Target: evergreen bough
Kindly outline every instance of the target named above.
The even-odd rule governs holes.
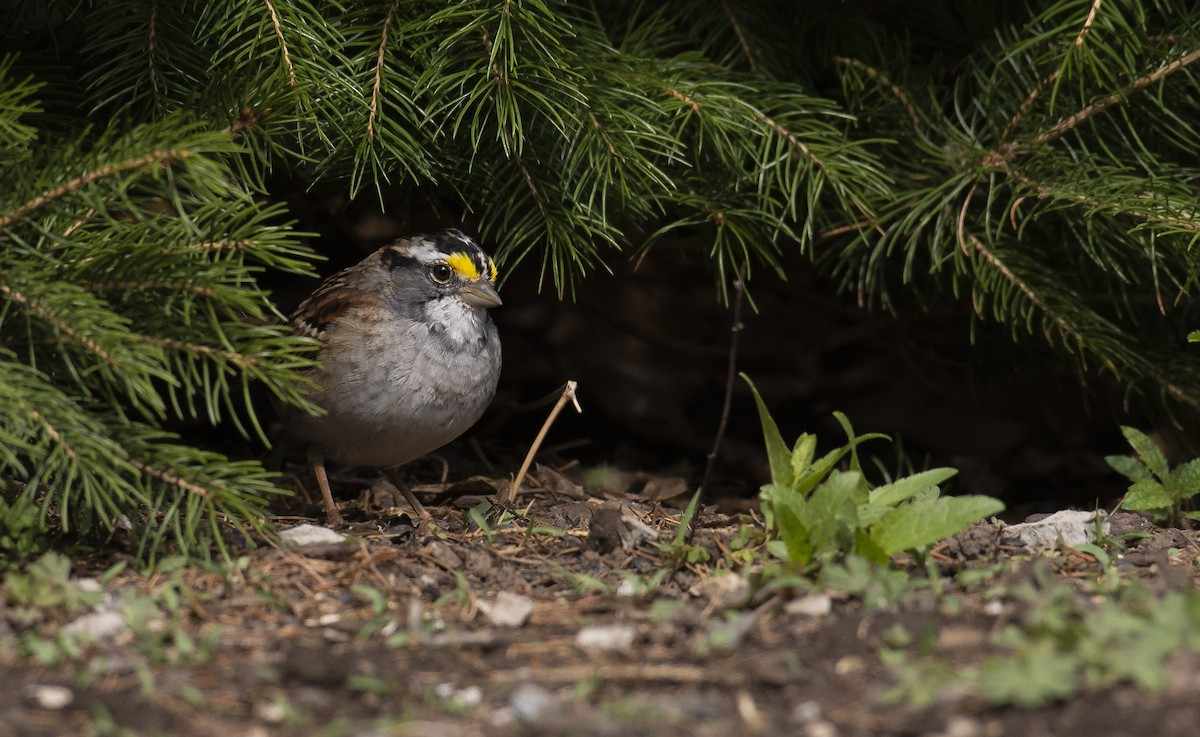
[[[960,300],[981,320],[1040,335],[1085,367],[1103,366],[1133,389],[1191,411],[1200,408],[1200,377],[1185,348],[1196,275],[1197,81],[1200,12],[1191,3],[1078,0],[1033,2],[817,3],[686,0],[658,3],[533,0],[311,2],[307,0],[67,0],[5,3],[0,22],[0,253],[0,484],[40,501],[66,528],[106,528],[127,517],[146,553],[169,541],[193,551],[207,550],[221,521],[258,527],[272,483],[261,467],[192,448],[162,429],[179,420],[232,420],[248,434],[262,434],[245,391],[255,381],[287,403],[303,401],[295,370],[309,364],[307,342],[289,335],[256,278],[261,269],[308,270],[305,248],[263,183],[270,173],[359,194],[399,187],[472,220],[508,268],[527,258],[560,293],[618,251],[642,249],[673,232],[691,236],[721,283],[764,266],[782,275],[784,249],[802,249],[865,302]]]

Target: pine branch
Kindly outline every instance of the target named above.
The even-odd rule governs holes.
[[[99,180],[130,171],[154,167],[168,166],[184,159],[190,154],[186,151],[167,150],[154,152],[135,159],[110,164],[93,171],[87,172],[56,188],[49,190],[26,202],[9,212],[0,214],[0,229],[6,228],[37,210],[56,200],[78,191]]]

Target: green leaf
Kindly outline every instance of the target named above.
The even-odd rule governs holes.
[[[1169,484],[1171,495],[1176,502],[1190,498],[1200,492],[1200,457],[1180,465],[1171,470]]]
[[[837,464],[849,451],[849,446],[844,446],[827,453],[808,467],[804,475],[794,477],[792,486],[798,493],[807,495],[832,471]]]
[[[899,479],[892,483],[877,487],[870,492],[868,501],[870,505],[895,506],[927,489],[938,485],[957,474],[957,470],[950,468],[935,468]]]
[[[1135,428],[1122,425],[1121,430],[1126,439],[1142,461],[1159,479],[1165,479],[1169,472],[1167,459],[1161,450],[1148,435]]]
[[[801,488],[801,484],[810,474],[823,476],[823,472],[811,467],[816,449],[817,441],[816,437],[807,433],[802,433],[797,440],[793,448],[790,459],[791,479],[790,485],[801,493],[805,494],[812,489],[811,485],[807,488]]]
[[[1077,687],[1080,667],[1077,658],[1057,651],[1052,640],[1041,640],[1024,647],[1017,657],[994,657],[985,661],[980,670],[978,681],[985,696],[995,703],[1012,703],[1029,707],[1042,705],[1072,695]]]
[[[771,474],[773,483],[788,487],[792,485],[794,478],[792,470],[793,455],[789,450],[780,433],[764,402],[752,381],[745,373],[740,373],[741,378],[746,382],[754,396],[763,432]]]
[[[767,526],[785,546],[787,561],[802,565],[812,562],[814,552],[811,533],[806,522],[808,518],[806,498],[788,487],[777,484],[770,484],[763,486],[760,495],[765,509],[770,507],[773,526]]]
[[[1105,457],[1105,460],[1112,469],[1126,478],[1133,482],[1151,479],[1152,475],[1149,469],[1137,459],[1131,456],[1123,455],[1111,455]]]
[[[1163,485],[1152,479],[1148,479],[1132,483],[1122,503],[1123,507],[1130,510],[1148,510],[1169,508],[1174,505],[1174,501]]]
[[[972,495],[931,499],[900,506],[890,511],[882,517],[870,533],[871,538],[883,552],[889,555],[930,545],[955,535],[975,523],[1004,509],[1004,505],[998,500],[989,497]]]
[[[805,506],[802,521],[809,539],[807,545],[812,548],[814,557],[821,558],[832,556],[840,550],[848,550],[854,539],[849,535],[858,528],[857,510],[853,497],[854,492],[861,482],[861,474],[851,471],[840,473],[835,471],[815,489]]]
[[[845,449],[851,454],[850,469],[861,473],[862,469],[857,453],[857,446],[863,442],[876,439],[890,440],[889,436],[878,433],[870,433],[859,436],[855,435],[852,425],[848,417],[840,411],[834,411],[833,415],[847,436],[848,442]]]

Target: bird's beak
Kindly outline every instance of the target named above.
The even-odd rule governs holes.
[[[471,306],[484,309],[488,309],[502,305],[502,301],[495,288],[485,279],[480,279],[461,288],[457,292],[457,296]]]

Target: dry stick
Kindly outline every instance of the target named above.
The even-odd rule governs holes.
[[[746,277],[747,264],[744,260],[739,269],[738,277],[734,284],[734,294],[733,316],[731,329],[732,333],[728,357],[728,366],[722,410],[712,449],[708,455],[701,488],[707,489],[727,426],[731,410],[732,396],[736,373],[740,334],[744,328],[741,319],[744,289],[744,281]]]
[[[564,386],[558,400],[552,409],[530,448],[518,472],[506,493],[500,495],[499,502],[508,503],[515,500],[517,491],[526,475],[535,455],[548,433],[549,429],[559,414],[569,401],[578,413],[582,412],[576,396],[577,381],[569,380]]]

